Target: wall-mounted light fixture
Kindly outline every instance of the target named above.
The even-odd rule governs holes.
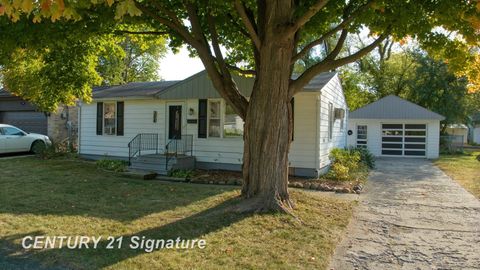
[[[158,115],[157,111],[153,111],[153,123],[157,123],[157,115]]]
[[[195,112],[193,108],[189,108],[189,115],[192,116],[196,113]]]

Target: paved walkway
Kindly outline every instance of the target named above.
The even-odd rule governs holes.
[[[356,269],[460,269],[480,269],[480,201],[462,188],[429,161],[420,159],[404,159],[393,158],[377,160],[377,169],[372,172],[369,182],[344,239],[337,249],[329,269],[341,270]]]

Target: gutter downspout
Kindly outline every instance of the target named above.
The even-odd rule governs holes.
[[[320,152],[321,148],[320,143],[320,135],[321,115],[321,90],[317,97],[316,102],[316,113],[315,117],[316,127],[315,150],[315,159],[316,163],[317,177],[319,177],[320,171],[320,161],[321,163],[320,156]]]
[[[81,131],[82,133],[81,124],[82,106],[82,102],[80,101],[79,100],[77,104],[78,108],[78,112],[77,121],[78,121],[77,128],[78,129],[77,134],[78,134],[77,137],[77,152],[80,156],[81,150]]]

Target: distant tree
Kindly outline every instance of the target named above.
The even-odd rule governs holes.
[[[344,68],[340,70],[340,74],[345,96],[349,109],[352,111],[364,106],[376,100],[377,100],[377,95],[373,92],[367,89],[366,81],[366,77],[364,73],[362,73],[357,70],[349,68]]]
[[[118,47],[111,49],[117,53],[110,53],[100,56],[99,63],[97,69],[102,79],[102,84],[107,85],[112,85],[138,81],[154,81],[160,79],[158,72],[159,68],[159,59],[164,56],[166,49],[166,44],[165,39],[157,36],[123,34],[114,45]]]
[[[162,57],[166,49],[166,43],[164,38],[160,36],[141,36],[128,34],[130,29],[149,29],[143,25],[117,24],[113,19],[115,13],[108,9],[94,10],[84,15],[86,19],[79,21],[64,21],[53,23],[49,21],[45,21],[34,23],[29,20],[21,20],[14,23],[0,15],[0,30],[2,37],[0,44],[0,74],[2,78],[2,84],[11,92],[37,105],[43,111],[54,111],[58,103],[71,104],[79,98],[89,102],[91,95],[91,86],[105,84],[117,84],[133,81],[157,80],[158,57]]]
[[[445,116],[446,118],[442,123],[442,131],[444,131],[448,124],[459,123],[465,123],[468,112],[468,101],[469,95],[467,87],[469,81],[464,77],[458,77],[451,71],[446,63],[433,59],[427,55],[418,52],[413,54],[417,66],[415,70],[415,76],[408,81],[409,86],[407,90],[401,95],[411,101],[429,109]]]
[[[456,75],[444,61],[435,60],[426,53],[417,49],[412,51],[393,52],[387,58],[373,54],[358,61],[356,65],[348,69],[344,68],[343,77],[345,92],[349,106],[353,110],[385,96],[392,94],[399,96],[441,114],[447,118],[442,123],[443,131],[448,124],[465,122],[472,107],[475,100],[468,90],[468,78]]]

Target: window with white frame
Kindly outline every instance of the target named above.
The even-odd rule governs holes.
[[[107,135],[116,135],[116,103],[104,103],[103,114],[103,125],[104,134]]]
[[[221,101],[219,100],[210,100],[208,105],[208,137],[221,137]]]
[[[356,143],[357,147],[366,148],[367,146],[367,125],[357,125],[357,138]]]
[[[224,119],[223,126],[223,133],[224,137],[241,137],[243,136],[244,126],[244,122],[242,118],[238,115],[230,105],[226,104],[225,107]]]

